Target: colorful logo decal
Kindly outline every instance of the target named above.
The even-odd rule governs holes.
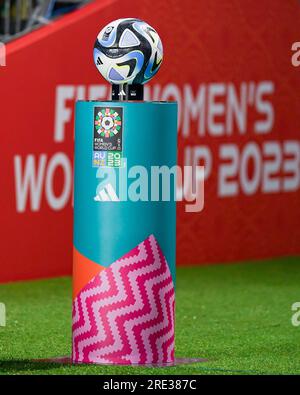
[[[115,109],[106,108],[98,112],[95,119],[95,126],[98,133],[102,136],[106,138],[111,137],[115,135],[120,131],[122,123],[121,118],[117,111],[113,110]]]
[[[122,167],[122,143],[123,121],[123,108],[119,107],[94,107],[94,135],[93,142],[92,165],[94,167]]]

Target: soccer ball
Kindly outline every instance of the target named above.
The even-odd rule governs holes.
[[[163,49],[161,41],[156,31],[150,26],[142,20],[131,18],[114,20],[103,28],[98,35],[94,47],[94,61],[97,68],[104,78],[112,84],[143,84],[149,81],[156,73],[159,69],[162,62],[163,54]]]

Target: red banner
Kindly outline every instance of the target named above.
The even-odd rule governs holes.
[[[178,204],[177,256],[179,264],[192,264],[235,261],[284,255],[300,254],[300,118],[299,114],[300,92],[300,69],[294,44],[300,37],[300,6],[299,1],[263,0],[254,5],[252,1],[199,1],[101,0],[90,5],[7,45],[6,67],[0,67],[1,105],[1,142],[0,189],[1,219],[0,282],[70,274],[72,249],[72,166],[74,102],[79,99],[107,99],[110,93],[109,88],[94,66],[92,54],[94,41],[99,30],[111,20],[131,16],[144,19],[158,31],[164,44],[164,60],[162,68],[146,90],[147,98],[155,100],[177,100],[179,105],[179,164],[199,164],[205,166],[205,203],[202,212],[187,213],[183,203]]]

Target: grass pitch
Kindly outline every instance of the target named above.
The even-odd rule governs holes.
[[[176,357],[207,358],[208,362],[164,368],[155,368],[83,365],[75,366],[31,361],[35,359],[70,355],[71,349],[71,278],[64,278],[0,285],[0,302],[5,303],[7,312],[7,327],[0,327],[0,374],[300,374],[300,327],[294,327],[291,322],[292,312],[291,307],[294,302],[300,301],[300,258],[284,258],[265,262],[178,268],[177,282],[176,337]]]

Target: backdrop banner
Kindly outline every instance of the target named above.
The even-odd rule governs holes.
[[[185,202],[178,203],[177,242],[177,264],[190,264],[228,262],[300,254],[300,118],[299,114],[300,92],[300,68],[294,43],[300,40],[300,1],[262,0],[254,5],[251,0],[225,2],[216,0],[207,1],[147,0],[100,0],[6,45],[6,66],[0,66],[1,106],[1,137],[0,194],[1,216],[0,282],[71,274],[72,259],[72,219],[74,103],[78,100],[107,100],[110,95],[110,89],[100,76],[93,63],[93,47],[95,38],[100,28],[115,19],[131,16],[145,20],[159,32],[164,46],[164,63],[156,78],[144,89],[148,100],[177,100],[179,108],[179,165],[204,165],[204,207],[189,211]]]

